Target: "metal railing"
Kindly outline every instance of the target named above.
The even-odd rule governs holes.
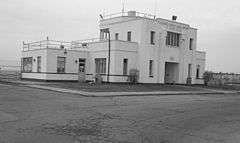
[[[70,42],[63,41],[51,40],[46,40],[40,41],[29,43],[23,43],[23,51],[27,51],[31,50],[40,49],[52,48],[57,49],[72,49],[83,48],[87,48],[89,43],[90,43],[98,42],[107,41],[107,39],[93,38],[92,39],[78,40]]]
[[[119,12],[121,13],[117,13],[106,15],[102,15],[103,20],[104,19],[108,19],[116,17],[126,16],[130,16],[128,14],[130,13],[126,12]],[[154,19],[156,18],[156,15],[154,15],[146,13],[136,12],[136,17],[140,17]]]
[[[42,40],[44,41],[40,41],[29,43],[23,43],[23,51],[33,50],[38,49],[51,48],[62,49],[66,48],[70,48],[72,47],[72,43],[70,42],[61,41],[51,40]]]
[[[84,44],[76,41],[68,42],[64,41],[50,40],[42,40],[44,41],[40,41],[29,43],[23,43],[23,51],[26,51],[38,49],[44,49],[48,48],[55,49],[66,49],[79,48],[83,48],[85,47]]]

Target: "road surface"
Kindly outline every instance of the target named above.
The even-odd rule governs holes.
[[[126,97],[85,97],[78,95],[65,94],[56,92],[25,87],[21,86],[0,84],[0,143],[236,143],[240,142],[240,95],[188,95],[152,96]]]

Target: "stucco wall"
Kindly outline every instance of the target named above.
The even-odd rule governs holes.
[[[46,59],[47,51],[44,49],[38,49],[40,50],[36,50],[24,51],[22,53],[22,58],[31,57],[33,58],[32,67],[32,72],[37,72],[37,57],[40,56],[41,56],[41,72],[47,72],[47,57]],[[34,60],[35,58],[35,62]]]

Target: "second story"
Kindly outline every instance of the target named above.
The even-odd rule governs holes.
[[[110,34],[110,39],[115,40],[121,40],[130,42],[134,42],[138,43],[140,47],[144,47],[149,48],[149,47],[158,48],[177,48],[188,52],[196,51],[197,39],[197,29],[190,27],[190,25],[178,22],[177,21],[177,17],[173,16],[171,20],[164,19],[160,18],[156,18],[156,16],[148,14],[141,13],[134,11],[130,11],[125,13],[125,12],[114,14],[103,16],[100,22],[100,39],[108,39]]]

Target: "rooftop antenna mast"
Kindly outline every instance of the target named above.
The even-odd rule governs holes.
[[[125,0],[122,0],[122,17],[124,15],[125,9]]]
[[[154,5],[154,20],[156,17],[157,5],[157,0],[155,0]]]

